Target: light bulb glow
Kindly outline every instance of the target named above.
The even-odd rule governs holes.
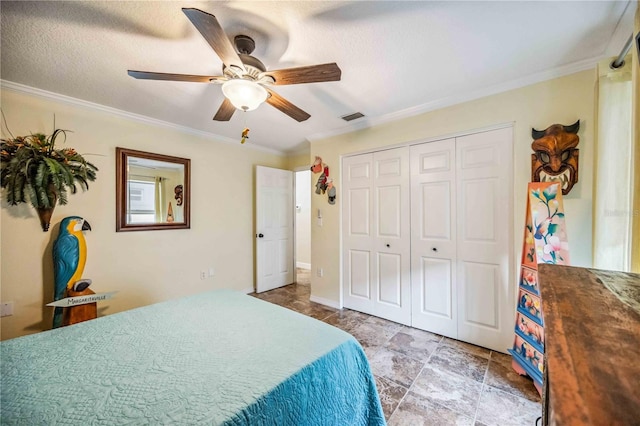
[[[245,111],[250,111],[255,109],[268,98],[268,93],[266,89],[260,85],[252,81],[243,79],[233,79],[225,82],[222,86],[222,92],[236,108]]]

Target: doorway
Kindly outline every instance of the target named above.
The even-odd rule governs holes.
[[[295,172],[295,238],[296,282],[300,284],[310,284],[311,259],[311,176],[311,172],[307,167],[306,169]]]

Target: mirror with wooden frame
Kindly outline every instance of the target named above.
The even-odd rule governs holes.
[[[116,152],[116,232],[150,230],[183,229],[190,228],[190,159],[181,158],[117,147]]]

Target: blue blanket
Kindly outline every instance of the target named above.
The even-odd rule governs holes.
[[[349,334],[316,320],[237,292],[221,290],[149,306],[50,331],[1,342],[1,424],[75,424],[90,425],[162,424],[251,425],[271,424],[286,425],[372,425],[385,424],[373,377],[361,346]]]

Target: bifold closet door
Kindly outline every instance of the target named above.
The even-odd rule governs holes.
[[[411,246],[412,326],[457,339],[456,266],[456,183],[455,138],[440,141],[411,146],[410,154],[411,168]]]
[[[512,227],[512,186],[510,182],[512,163],[512,127],[456,138],[457,182],[457,271],[458,339],[503,352],[512,344],[515,291],[515,283],[509,281],[509,267],[512,257],[510,231]]]
[[[512,203],[510,182],[512,150],[512,127],[462,137],[411,146],[411,200],[412,326],[503,352],[511,344],[514,306],[513,286],[509,282],[509,267],[511,260],[510,239]]]
[[[410,254],[409,151],[406,147],[343,158],[343,248],[343,292],[344,306],[407,325],[411,323],[410,288]]]

